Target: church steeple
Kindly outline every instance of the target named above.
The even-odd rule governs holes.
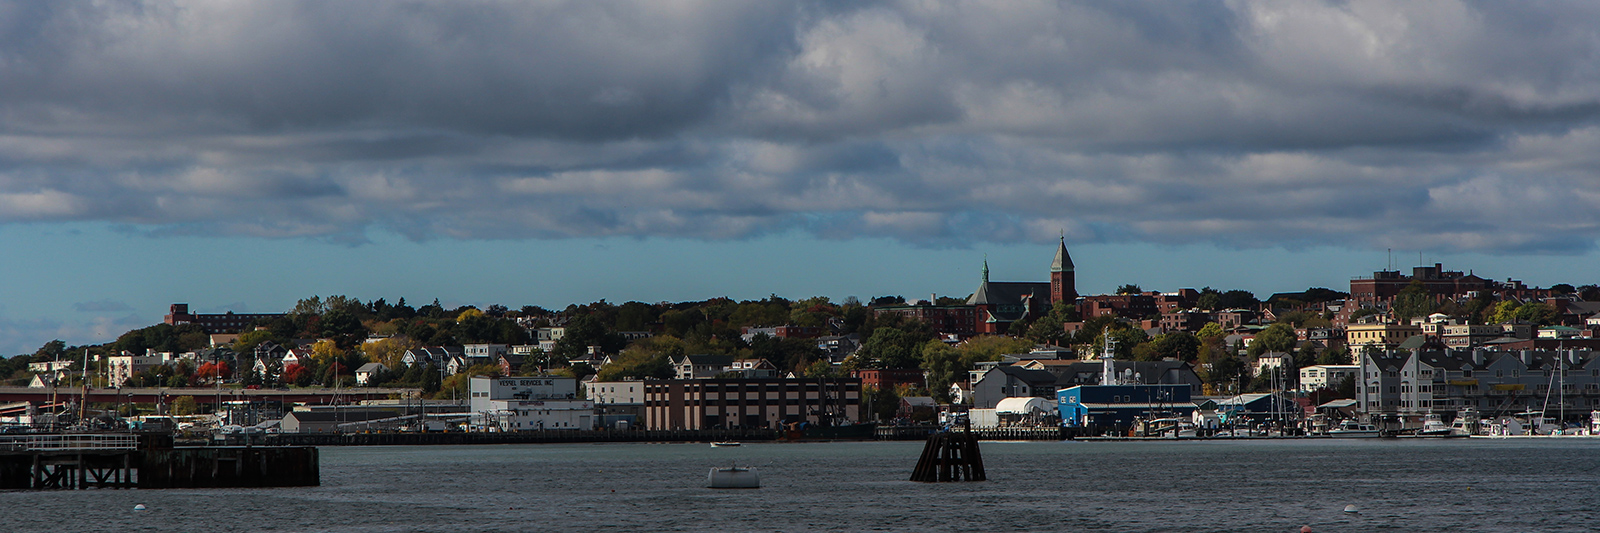
[[[986,257],[983,261],[982,274],[982,281],[985,283],[989,282],[989,268]]]
[[[1064,301],[1070,304],[1075,302],[1078,296],[1075,287],[1075,267],[1065,246],[1063,235],[1051,267],[1051,303]]]
[[[1074,272],[1074,266],[1069,253],[1064,243],[1064,235],[1061,240],[1053,262],[1051,268],[1051,272]]]

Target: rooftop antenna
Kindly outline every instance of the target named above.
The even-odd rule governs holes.
[[[1388,255],[1388,263],[1387,270],[1394,270],[1392,252],[1392,248],[1387,249]]]

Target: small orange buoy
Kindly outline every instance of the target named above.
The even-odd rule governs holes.
[[[1303,525],[1300,529],[1300,533],[1313,533],[1313,529],[1308,525]]]

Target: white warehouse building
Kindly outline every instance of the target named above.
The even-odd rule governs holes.
[[[511,377],[493,378],[474,375],[471,379],[471,393],[472,429],[480,431],[519,431],[592,429],[594,420],[594,402],[577,398],[576,379],[565,377]]]

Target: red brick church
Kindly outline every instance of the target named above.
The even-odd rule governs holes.
[[[1050,282],[997,282],[989,280],[988,261],[984,262],[982,282],[966,303],[975,308],[975,331],[979,334],[1003,334],[1008,332],[1012,323],[1047,315],[1055,302],[1064,301],[1071,303],[1077,300],[1074,265],[1062,238],[1051,266]]]

